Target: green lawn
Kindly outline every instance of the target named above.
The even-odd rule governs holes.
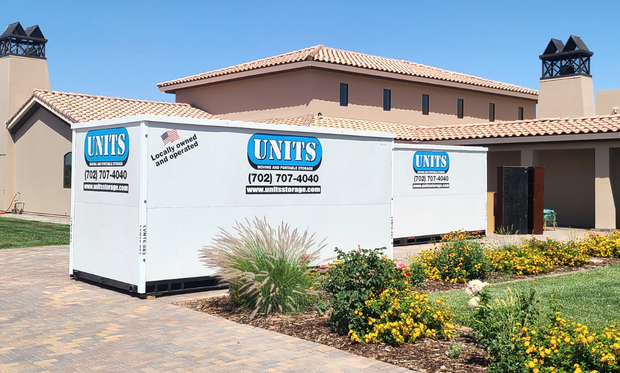
[[[70,227],[66,224],[58,224],[10,218],[4,217],[0,217],[0,249],[26,247],[57,245],[68,245],[70,239],[69,235]]]
[[[503,295],[508,287],[515,290],[529,289],[534,283],[537,294],[541,299],[540,308],[542,312],[549,311],[549,299],[555,289],[563,316],[584,324],[588,325],[590,329],[601,329],[610,324],[620,325],[620,266],[614,266],[580,273],[553,277],[549,277],[498,285],[490,285],[493,295]],[[458,322],[467,325],[467,320],[474,310],[467,305],[469,298],[464,290],[432,294],[428,297],[434,299],[443,298],[458,317]]]

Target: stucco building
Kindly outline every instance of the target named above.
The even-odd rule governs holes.
[[[449,125],[535,118],[538,94],[535,90],[415,63],[336,49],[320,45],[288,53],[157,84],[161,92],[176,94],[176,101],[191,104],[223,119],[262,121],[277,118],[287,118],[319,113],[323,116],[418,125]]]

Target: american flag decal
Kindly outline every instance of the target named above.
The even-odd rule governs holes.
[[[171,130],[167,131],[161,135],[162,140],[165,146],[169,143],[172,143],[180,139],[178,133],[176,129]]]

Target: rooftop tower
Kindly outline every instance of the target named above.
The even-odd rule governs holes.
[[[551,39],[543,53],[539,57],[542,61],[542,76],[540,80],[538,111],[538,118],[576,117],[589,116],[595,115],[593,83],[590,71],[590,57],[594,54],[587,47],[580,37],[571,35],[565,45],[559,39]]]
[[[24,29],[18,21],[7,26],[0,36],[0,186],[0,209],[6,208],[14,195],[14,162],[13,158],[14,142],[5,127],[5,122],[26,100],[32,93],[34,88],[50,89],[50,84],[45,51],[47,40],[37,25]]]

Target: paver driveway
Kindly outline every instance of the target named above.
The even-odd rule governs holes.
[[[207,372],[410,372],[402,368],[357,356],[332,348],[257,328],[238,324],[219,318],[170,304],[174,301],[205,297],[206,293],[156,298],[152,300],[143,300],[85,283],[71,280],[68,274],[68,246],[0,250],[0,372],[80,371]]]

